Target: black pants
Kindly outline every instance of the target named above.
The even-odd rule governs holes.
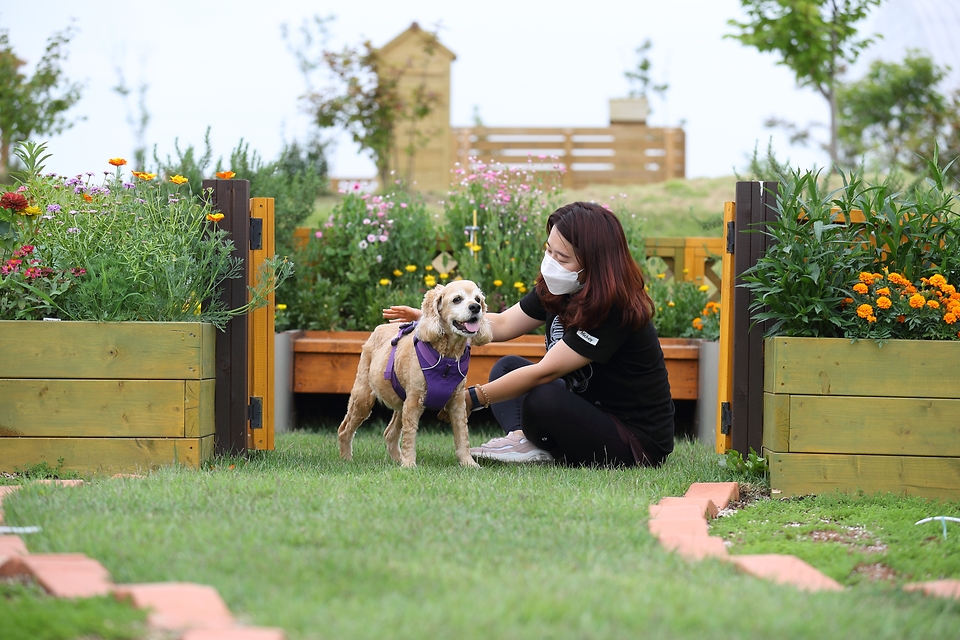
[[[581,397],[567,390],[564,381],[560,380],[533,388],[527,393],[514,399],[492,404],[491,408],[497,421],[506,433],[519,429],[535,445],[552,453],[556,459],[574,466],[587,465],[634,466],[636,461],[629,445],[622,441],[615,419]],[[491,368],[490,382],[516,369],[533,363],[519,356],[505,356]]]

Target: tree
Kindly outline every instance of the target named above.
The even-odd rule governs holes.
[[[630,98],[647,98],[648,91],[657,94],[662,98],[669,87],[667,83],[659,84],[653,83],[650,71],[652,64],[649,58],[648,53],[652,47],[652,42],[648,37],[636,50],[639,60],[635,69],[626,71],[624,75],[632,86],[628,94]]]
[[[371,154],[376,165],[381,186],[388,184],[391,159],[398,168],[400,151],[407,155],[408,175],[412,172],[412,159],[417,147],[426,143],[430,133],[420,131],[417,125],[427,117],[439,102],[439,96],[427,89],[425,77],[408,92],[401,89],[402,79],[413,69],[412,62],[400,68],[386,63],[374,46],[368,40],[355,47],[347,46],[340,51],[322,50],[318,58],[309,51],[316,41],[325,41],[327,19],[315,17],[313,27],[319,35],[312,32],[309,22],[301,27],[301,43],[291,48],[309,85],[309,74],[322,66],[332,74],[335,84],[319,90],[310,90],[306,98],[315,121],[320,128],[341,127],[351,134],[354,141]],[[428,33],[423,52],[430,57],[437,41],[434,34]],[[401,144],[401,135],[407,138],[406,144]],[[284,28],[284,37],[289,40],[289,33]]]
[[[827,100],[830,110],[830,136],[828,149],[832,167],[838,163],[838,115],[836,90],[847,63],[855,61],[861,51],[872,42],[871,38],[857,39],[856,23],[866,16],[872,6],[880,5],[881,0],[741,0],[741,6],[746,10],[748,18],[745,22],[730,20],[728,24],[739,29],[738,33],[727,35],[746,45],[755,47],[762,52],[776,52],[783,58],[778,62],[792,69],[799,85],[812,87]]]
[[[27,63],[17,57],[10,43],[8,30],[0,29],[0,179],[5,180],[9,170],[11,145],[26,141],[33,135],[57,134],[73,125],[64,115],[81,97],[81,84],[68,82],[60,65],[68,58],[66,47],[74,34],[71,27],[63,31],[55,33],[48,38],[45,52],[37,65],[32,77],[28,78],[19,70]]]
[[[912,49],[902,63],[874,61],[864,79],[839,86],[837,97],[840,123],[838,131],[841,150],[848,161],[855,162],[861,158],[876,160],[880,168],[918,168],[916,153],[928,154],[933,149],[926,149],[930,142],[939,138],[946,121],[948,104],[947,99],[937,89],[937,85],[947,74],[947,70],[936,65],[932,58]]]

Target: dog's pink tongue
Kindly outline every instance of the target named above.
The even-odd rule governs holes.
[[[476,333],[479,329],[479,321],[469,321],[464,323],[464,326],[468,332],[472,333]]]

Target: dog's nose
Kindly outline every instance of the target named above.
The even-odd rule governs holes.
[[[470,304],[468,308],[469,308],[470,312],[475,314],[480,312],[481,308],[480,304],[475,303],[471,303],[473,304]]]

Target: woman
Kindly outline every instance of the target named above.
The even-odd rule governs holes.
[[[516,462],[548,462],[556,459],[570,465],[660,465],[674,448],[674,410],[662,351],[651,319],[654,306],[645,290],[643,275],[629,251],[621,222],[602,206],[576,201],[559,209],[548,217],[545,253],[535,287],[518,303],[500,314],[487,314],[495,341],[507,341],[546,324],[546,354],[537,364],[516,356],[505,356],[494,365],[488,383],[465,389],[468,412],[490,407],[506,434],[471,450],[474,457]],[[415,319],[420,311],[406,306],[384,310],[384,317],[396,321]]]

